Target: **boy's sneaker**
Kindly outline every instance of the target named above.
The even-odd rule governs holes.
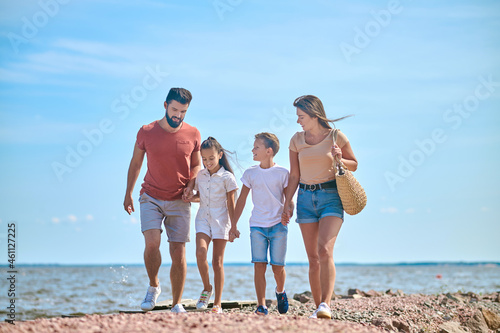
[[[318,306],[317,313],[317,318],[330,319],[331,319],[331,311],[329,306],[324,302],[323,302]]]
[[[287,296],[285,291],[281,292],[283,293],[278,293],[275,291],[277,299],[277,304],[278,312],[281,314],[285,314],[288,310],[289,306]]]
[[[156,301],[161,292],[161,290],[160,286],[156,287],[154,287],[150,286],[147,291],[147,293],[141,305],[141,309],[144,311],[149,311],[153,310],[156,304]]]
[[[214,305],[211,310],[211,313],[222,314],[223,312],[221,307],[217,305]]]
[[[203,310],[207,309],[210,298],[212,294],[212,291],[209,291],[203,290],[196,305],[197,310]]]
[[[182,304],[179,303],[175,305],[171,310],[172,313],[186,313],[187,311],[183,308]]]
[[[268,315],[268,311],[267,307],[263,306],[264,305],[259,305],[256,310],[255,313],[258,315]]]

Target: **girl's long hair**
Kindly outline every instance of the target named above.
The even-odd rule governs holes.
[[[212,137],[208,137],[207,139],[202,142],[200,150],[201,149],[207,149],[214,148],[217,152],[218,153],[223,152],[222,156],[219,161],[219,164],[224,167],[224,169],[234,174],[233,170],[230,165],[227,155],[228,154],[232,154],[232,153],[224,149],[216,139]]]
[[[317,117],[319,123],[322,127],[330,129],[332,128],[329,123],[333,123],[352,116],[354,115],[350,115],[335,119],[327,119],[325,111],[323,105],[320,99],[313,95],[304,95],[299,97],[294,101],[293,106],[299,108],[311,117]]]

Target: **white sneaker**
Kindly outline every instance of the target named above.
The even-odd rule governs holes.
[[[217,305],[216,305],[212,307],[211,313],[222,314],[223,312],[221,307]]]
[[[187,312],[183,307],[181,303],[179,303],[175,305],[171,310],[172,313],[185,313]]]
[[[330,319],[331,319],[331,311],[329,306],[324,302],[323,302],[318,306],[317,313],[317,318]]]
[[[212,294],[212,291],[209,291],[203,290],[196,305],[196,308],[199,310],[203,310],[207,309],[210,298]],[[213,288],[212,289],[213,291]]]
[[[318,310],[319,309],[315,310],[311,316],[308,317],[311,319],[316,319],[317,318],[317,314]]]
[[[150,286],[147,291],[147,293],[141,305],[141,309],[144,311],[149,311],[153,310],[156,304],[156,301],[161,292],[161,290],[160,286],[156,287],[154,287]]]

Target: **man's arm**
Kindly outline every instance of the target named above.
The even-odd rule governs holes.
[[[183,192],[183,198],[182,196],[183,201],[188,202],[190,202],[190,198],[192,198],[192,192],[194,188],[197,175],[201,168],[202,163],[201,162],[201,155],[200,151],[196,151],[191,154],[190,180],[189,181],[186,187]]]
[[[145,154],[145,151],[138,148],[136,143],[134,149],[132,159],[130,163],[127,180],[127,185],[124,202],[124,208],[126,212],[130,215],[131,213],[135,211],[134,208],[132,194],[134,187],[140,173]]]

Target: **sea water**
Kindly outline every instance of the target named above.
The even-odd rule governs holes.
[[[148,284],[148,279],[143,265],[58,266],[17,266],[16,271],[15,291],[16,320],[26,320],[42,317],[89,313],[116,313],[122,310],[140,310],[140,304],[145,295]],[[488,293],[500,291],[500,263],[492,264],[425,264],[395,265],[337,265],[335,293],[339,295],[346,295],[349,289],[354,288],[366,291],[373,289],[377,291],[395,290],[399,289],[408,294],[418,293],[433,294],[462,291],[463,292]],[[253,266],[249,264],[225,264],[225,282],[222,300],[254,300]],[[286,268],[287,276],[285,288],[290,298],[295,294],[310,290],[308,279],[308,264],[288,264]],[[189,264],[183,298],[188,299],[197,299],[203,287],[195,264]],[[8,296],[9,285],[7,267],[0,267],[0,317],[6,317],[11,300]],[[171,299],[171,291],[169,277],[170,266],[164,264],[160,270],[160,280],[162,291],[158,301]],[[273,299],[275,285],[271,267],[269,267],[266,276],[267,281],[266,298]]]

